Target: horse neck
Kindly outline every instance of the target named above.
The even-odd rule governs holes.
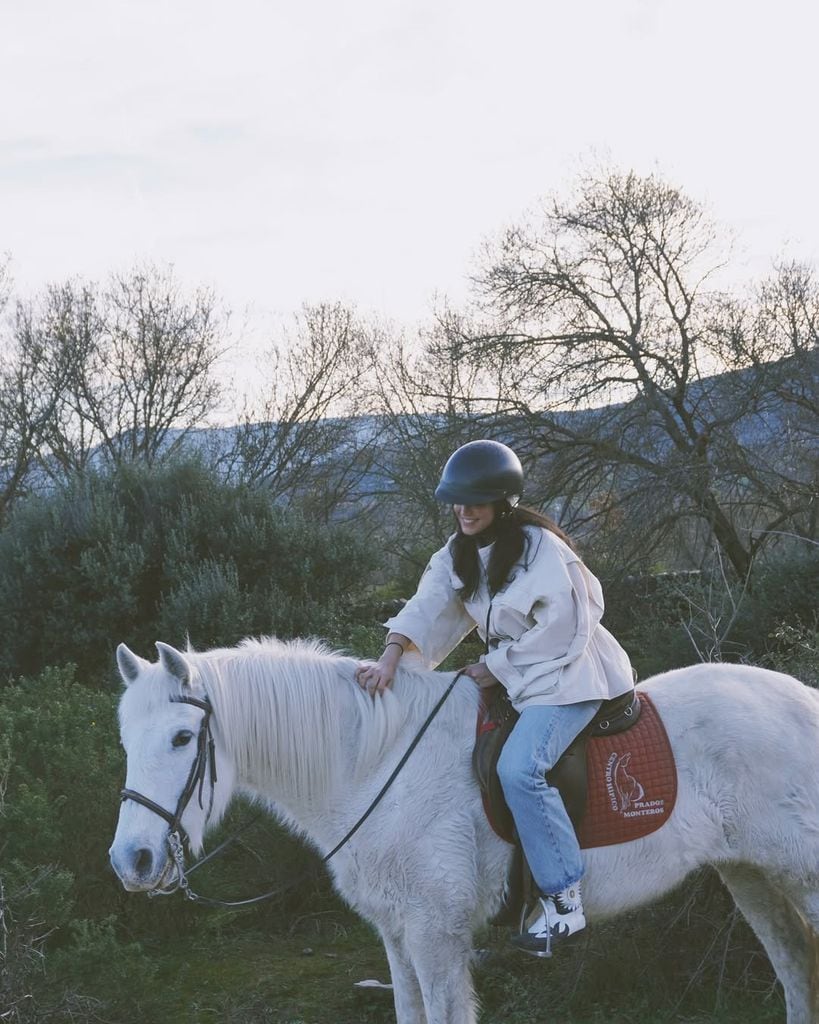
[[[336,807],[350,803],[356,792],[377,777],[385,765],[394,766],[396,748],[403,750],[429,713],[448,677],[433,673],[400,673],[394,692],[373,700],[353,681],[356,664],[352,659],[318,653],[296,646],[291,655],[286,644],[266,650],[260,646],[242,656],[241,650],[222,652],[201,667],[203,681],[214,705],[214,726],[223,749],[235,768],[238,786],[274,802],[276,807],[300,826]],[[464,721],[468,721],[470,700],[453,696],[442,711],[435,733],[440,742],[451,742],[453,730],[463,734]]]

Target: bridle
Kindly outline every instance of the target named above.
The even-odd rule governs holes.
[[[184,864],[185,848],[189,846],[189,837],[180,820],[198,787],[198,804],[204,811],[203,794],[206,777],[209,782],[210,790],[206,823],[212,811],[217,774],[214,742],[211,730],[212,705],[207,695],[202,699],[190,696],[170,697],[171,703],[184,703],[200,708],[204,712],[197,735],[196,752],[185,783],[173,813],[139,792],[125,787],[120,792],[122,801],[131,800],[147,808],[165,820],[169,826],[166,838],[177,875],[170,886],[158,887],[149,892],[148,896],[169,895],[181,888],[192,900],[196,896],[191,892],[185,872]]]
[[[181,823],[181,819],[197,787],[199,806],[204,810],[203,793],[205,778],[209,777],[210,791],[208,810],[205,825],[212,811],[215,785],[217,780],[214,742],[211,731],[212,704],[206,694],[203,699],[187,696],[171,697],[171,703],[188,703],[205,711],[198,732],[196,753],[185,784],[173,813],[137,791],[125,788],[121,790],[121,801],[132,800],[157,814],[167,822],[169,827],[166,837],[176,875],[167,886],[160,885],[148,892],[148,896],[170,895],[180,890],[184,892],[186,898],[206,905],[233,908],[251,905],[280,895],[284,891],[280,888],[256,897],[235,901],[225,901],[199,895],[191,889],[187,875],[214,857],[237,837],[232,837],[185,871],[185,847],[189,845],[189,838]],[[394,781],[465,671],[459,670],[416,734],[404,754],[364,813],[334,848],[320,861],[325,864],[351,839],[375,809]],[[292,888],[302,879],[298,879],[284,888]]]

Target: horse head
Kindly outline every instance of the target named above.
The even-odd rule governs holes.
[[[159,660],[152,664],[134,654],[122,643],[117,650],[118,669],[125,685],[119,708],[121,738],[127,759],[126,784],[114,840],[109,852],[111,865],[128,891],[152,890],[162,885],[172,868],[169,834],[173,832],[196,854],[201,850],[205,829],[220,819],[232,791],[232,771],[210,733],[210,705],[188,657],[168,645],[157,642]]]

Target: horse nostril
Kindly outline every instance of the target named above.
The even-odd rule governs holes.
[[[143,877],[149,875],[151,871],[153,863],[153,854],[149,849],[143,848],[136,851],[134,862],[134,867],[136,874]]]

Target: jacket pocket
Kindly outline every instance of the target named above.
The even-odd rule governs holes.
[[[537,625],[536,606],[542,602],[542,597],[531,591],[518,590],[512,593],[498,594],[493,601],[490,628],[492,635],[500,641],[506,640],[517,641],[526,633]]]

